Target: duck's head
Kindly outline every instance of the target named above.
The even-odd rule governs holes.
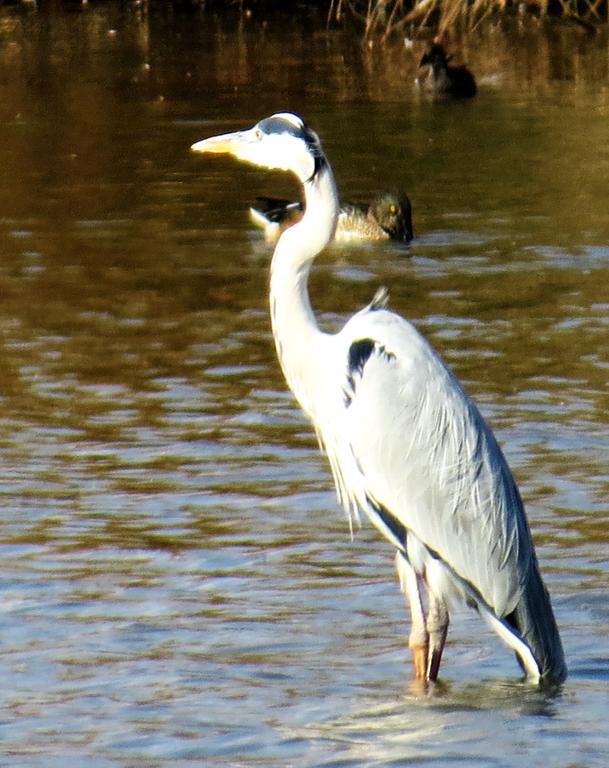
[[[376,195],[370,205],[370,212],[384,231],[394,240],[411,241],[413,234],[411,204],[407,195],[398,191],[387,191]]]
[[[419,64],[420,68],[426,65],[430,65],[433,67],[446,67],[451,57],[447,55],[443,46],[439,43],[433,43],[430,47],[424,54]]]

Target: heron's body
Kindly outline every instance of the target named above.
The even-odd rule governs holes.
[[[363,241],[378,241],[390,239],[407,243],[413,236],[411,205],[407,196],[400,192],[387,191],[376,195],[370,203],[343,203],[339,210],[334,238],[338,242]],[[250,216],[253,222],[264,230],[267,241],[275,243],[285,228],[294,224],[302,215],[304,208],[303,203],[274,198],[262,197],[256,199],[256,204],[250,208]]]
[[[276,245],[271,268],[270,301],[272,325],[278,356],[289,386],[311,420],[331,465],[340,501],[352,516],[363,510],[396,548],[401,585],[411,604],[413,623],[410,639],[418,677],[436,678],[448,624],[448,606],[458,597],[476,609],[515,651],[529,678],[559,682],[566,674],[562,649],[547,592],[542,583],[521,499],[501,450],[479,412],[433,348],[409,322],[387,310],[381,297],[352,317],[338,334],[326,334],[318,328],[308,297],[307,278],[313,259],[333,237],[339,207],[333,176],[316,136],[295,115],[279,114],[262,121],[250,131],[212,138],[193,146],[201,151],[224,152],[265,166],[292,170],[303,184],[306,204],[302,219],[284,232]],[[429,612],[423,616],[424,588],[428,591]]]
[[[440,44],[434,43],[421,59],[420,66],[430,65],[430,73],[423,83],[423,89],[434,95],[442,97],[470,98],[476,95],[477,88],[474,76],[465,65],[456,66],[449,63],[451,58]]]

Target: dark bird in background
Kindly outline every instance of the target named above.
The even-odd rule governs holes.
[[[390,239],[407,243],[413,239],[412,213],[410,200],[405,193],[398,191],[385,191],[376,194],[370,203],[344,203],[340,206],[334,239],[342,242],[358,240],[373,241]],[[264,230],[266,239],[274,243],[285,228],[292,225],[303,214],[304,206],[301,202],[293,202],[276,198],[258,197],[254,205],[250,209],[250,216],[253,222]]]
[[[472,97],[476,94],[477,88],[474,76],[466,66],[454,66],[449,63],[453,55],[447,55],[442,45],[438,43],[433,43],[423,56],[420,62],[419,67],[430,65],[431,71],[423,83],[424,90],[439,96],[466,98]]]

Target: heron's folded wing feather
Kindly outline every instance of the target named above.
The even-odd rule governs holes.
[[[531,555],[530,537],[520,497],[502,452],[477,409],[427,341],[409,323],[388,311],[365,311],[355,316],[340,334],[344,352],[343,410],[338,461],[347,485],[360,486],[358,500],[364,493],[381,505],[465,581],[475,586],[488,604],[501,616],[512,610],[518,599]],[[344,459],[351,451],[353,460]]]

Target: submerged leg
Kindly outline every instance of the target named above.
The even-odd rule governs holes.
[[[426,626],[424,610],[422,598],[423,580],[414,570],[403,554],[399,550],[396,554],[396,567],[400,582],[401,589],[409,605],[411,613],[411,629],[409,637],[409,646],[412,653],[415,678],[426,679],[428,671],[429,637]]]
[[[429,634],[429,646],[426,675],[428,680],[435,681],[437,678],[447,634],[449,622],[449,615],[447,607],[445,603],[442,599],[435,596],[430,591],[429,598],[429,608],[427,616],[426,627]]]

